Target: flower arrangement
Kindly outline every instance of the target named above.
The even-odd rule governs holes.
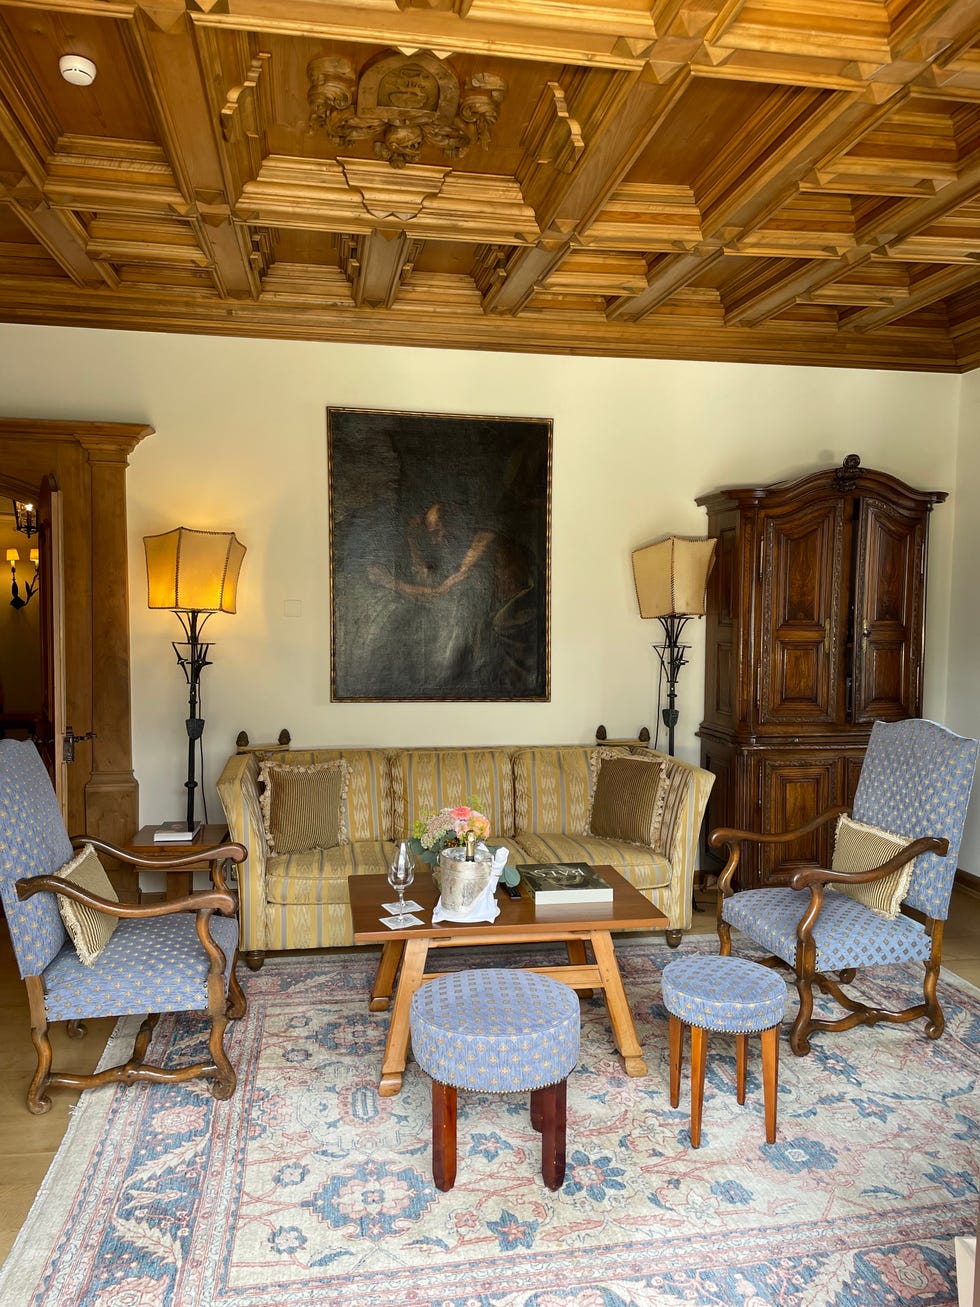
[[[445,807],[434,813],[415,821],[410,843],[412,852],[428,864],[438,866],[440,852],[447,848],[464,845],[468,832],[474,832],[479,840],[485,840],[490,832],[490,823],[487,817],[472,806],[461,805],[454,807]]]

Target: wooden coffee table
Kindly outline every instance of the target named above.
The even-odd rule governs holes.
[[[666,929],[667,918],[610,866],[596,868],[614,888],[613,901],[538,908],[526,894],[516,901],[498,889],[499,915],[493,923],[429,923],[439,894],[430,874],[419,872],[407,895],[422,905],[424,925],[391,931],[380,923],[383,902],[392,901],[392,889],[383,875],[350,876],[348,880],[355,944],[382,943],[383,948],[369,1004],[372,1011],[386,1010],[395,997],[378,1090],[383,1097],[399,1093],[409,1045],[409,1009],[412,996],[422,983],[442,973],[425,971],[430,949],[513,944],[566,943],[568,965],[526,968],[564,982],[576,990],[601,989],[604,995],[617,1048],[629,1076],[647,1074],[611,937],[614,931]],[[591,946],[594,961],[589,963],[587,946]]]

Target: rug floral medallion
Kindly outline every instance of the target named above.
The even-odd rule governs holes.
[[[940,982],[948,1029],[939,1042],[928,1041],[919,1026],[865,1028],[815,1039],[811,1056],[796,1059],[782,1040],[776,1144],[765,1144],[757,1041],[751,1041],[747,1103],[736,1104],[734,1046],[727,1036],[709,1036],[702,1144],[690,1149],[687,1075],[677,1111],[668,1106],[666,1016],[660,1000],[659,971],[673,957],[717,948],[702,937],[672,952],[659,942],[627,942],[617,948],[650,1074],[632,1079],[622,1073],[601,999],[583,1001],[581,1061],[568,1086],[568,1165],[563,1188],[551,1194],[540,1180],[540,1140],[530,1125],[526,1098],[459,1093],[457,1185],[444,1195],[431,1182],[429,1079],[410,1063],[400,1095],[382,1099],[376,1089],[389,1016],[367,1010],[375,953],[271,958],[260,973],[244,975],[250,1008],[229,1041],[240,1084],[232,1101],[217,1104],[202,1084],[105,1089],[84,1095],[44,1188],[0,1278],[3,1307],[82,1304],[88,1307],[572,1307],[648,1307],[659,1304],[791,1304],[795,1307],[945,1307],[956,1302],[953,1236],[969,1232],[976,1218],[980,1105],[980,991],[951,977]],[[189,1056],[204,1037],[202,1022],[163,1019],[155,1037],[164,1054]],[[909,973],[898,968],[868,986],[874,997],[898,1007]],[[528,961],[521,955],[443,955],[448,966]]]

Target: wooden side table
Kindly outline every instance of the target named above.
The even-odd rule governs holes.
[[[153,838],[158,826],[154,825],[144,825],[121,847],[137,856],[148,859],[155,858],[163,861],[193,853],[200,853],[202,857],[201,863],[180,871],[167,873],[165,898],[169,900],[184,897],[191,892],[193,871],[209,869],[206,856],[210,850],[230,841],[228,826],[220,822],[204,825],[193,840],[156,843]]]

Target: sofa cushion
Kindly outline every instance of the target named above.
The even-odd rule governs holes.
[[[842,815],[838,820],[831,868],[838,871],[859,872],[871,870],[898,854],[912,841],[907,837],[893,834]],[[868,907],[882,917],[893,919],[898,915],[901,904],[908,890],[916,860],[911,861],[878,881],[853,885],[835,885],[836,889]]]
[[[92,967],[120,922],[118,918],[62,896],[57,895],[59,910],[80,962],[87,967]],[[57,872],[57,876],[82,889],[114,902],[118,902],[118,896],[109,879],[94,847],[86,843],[81,851]]]
[[[347,788],[343,820],[348,840],[353,842],[386,840],[394,838],[392,823],[392,808],[387,751],[382,748],[372,749],[333,749],[289,750],[285,756],[281,751],[269,754],[267,761],[282,761],[287,757],[290,764],[306,765],[343,759],[348,766]]]
[[[597,750],[593,758],[595,780],[587,830],[590,835],[652,846],[662,824],[666,785],[665,767],[658,756],[625,756],[606,750]]]
[[[673,875],[670,862],[648,846],[595,837],[566,835],[558,833],[531,834],[525,833],[519,837],[520,853],[515,852],[512,862],[586,862],[593,865],[608,865],[625,877],[640,891],[669,884]]]
[[[315,849],[327,849],[348,843],[344,821],[348,769],[343,759],[331,762],[303,764],[265,761],[260,768],[261,805],[268,848],[274,855],[285,855]]]
[[[315,849],[286,856],[270,857],[267,864],[265,890],[267,903],[276,904],[348,903],[347,877],[359,874],[386,874],[395,848],[394,844],[386,841],[360,841],[329,849]]]
[[[584,834],[588,820],[592,781],[591,756],[595,749],[588,747],[569,746],[565,747],[536,747],[517,750],[513,758],[515,793],[515,834],[520,838],[527,832],[562,831],[577,835]]]
[[[406,839],[412,835],[414,822],[442,809],[463,804],[475,807],[489,819],[492,833],[504,837],[514,834],[514,794],[511,750],[491,749],[425,749],[397,751],[390,755],[391,785],[396,839]]]

